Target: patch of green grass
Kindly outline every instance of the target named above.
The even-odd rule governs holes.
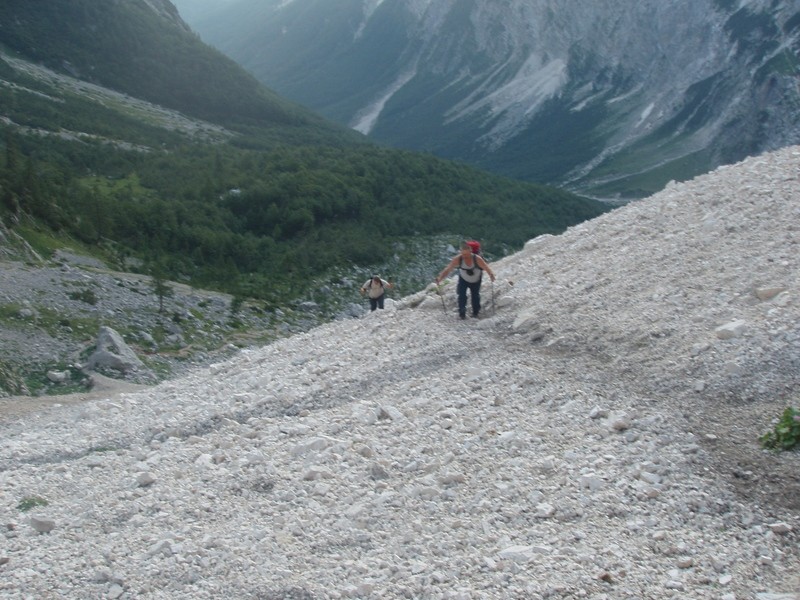
[[[12,365],[4,361],[0,361],[0,389],[12,395],[27,395],[28,391],[25,385],[24,378],[20,373],[17,365]]]
[[[31,496],[23,499],[17,504],[17,509],[23,512],[26,512],[35,508],[43,506],[47,506],[49,503],[46,499],[36,496]]]
[[[46,259],[52,257],[57,250],[67,251],[75,254],[93,258],[105,264],[116,264],[120,261],[118,255],[119,250],[112,241],[104,241],[94,245],[84,244],[71,237],[35,227],[20,225],[13,229],[41,256]]]
[[[0,304],[0,320],[15,320],[19,318],[19,313],[22,308],[22,305],[15,303],[9,303],[7,304]]]
[[[784,411],[772,430],[761,436],[759,440],[763,447],[776,451],[790,450],[800,445],[800,410],[792,407],[787,407]]]
[[[85,375],[77,368],[60,363],[43,363],[22,366],[21,371],[27,389],[31,395],[45,393],[49,395],[63,395],[85,391],[87,387],[87,381]],[[47,377],[47,373],[52,371],[59,372],[68,372],[69,376],[63,383],[54,383]]]
[[[67,317],[53,309],[34,305],[30,308],[35,312],[35,316],[28,319],[22,319],[19,314],[23,306],[16,303],[0,304],[0,321],[19,327],[32,326],[53,336],[63,336],[69,332],[67,328],[71,329],[75,338],[82,339],[88,334],[94,334],[99,328],[99,320],[95,317],[79,317],[75,316]]]
[[[158,381],[166,380],[174,375],[172,364],[165,358],[156,354],[140,356],[139,357],[147,368],[153,373]]]
[[[93,306],[97,304],[98,300],[97,296],[93,290],[89,289],[83,289],[79,291],[70,292],[69,297],[74,300],[82,301]]]
[[[37,229],[21,226],[14,230],[41,256],[49,259],[56,250],[63,247],[63,242],[56,239],[52,234]]]

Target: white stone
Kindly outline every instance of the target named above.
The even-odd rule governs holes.
[[[550,504],[546,503],[541,503],[536,506],[536,510],[535,515],[539,518],[548,518],[553,517],[556,511],[555,507]]]
[[[794,529],[790,524],[783,522],[779,522],[777,523],[773,523],[768,525],[769,529],[774,533],[781,534],[785,534],[790,532]]]
[[[514,561],[515,562],[524,563],[528,562],[534,558],[536,554],[532,546],[523,546],[520,545],[516,546],[512,546],[504,549],[498,552],[498,556],[502,559]]]
[[[152,485],[156,480],[155,476],[152,473],[146,472],[137,475],[136,482],[139,487],[146,487]]]
[[[639,478],[644,481],[650,484],[659,484],[662,482],[662,478],[658,474],[644,471],[639,474]]]
[[[746,321],[742,320],[735,320],[718,327],[715,331],[717,337],[722,340],[728,340],[742,336],[746,329],[747,325]]]
[[[30,523],[34,530],[39,533],[50,533],[55,527],[55,522],[54,520],[41,517],[37,516],[30,516]]]
[[[404,419],[405,417],[401,411],[395,407],[391,406],[382,406],[379,411],[378,419],[390,419],[394,421],[399,421]]]
[[[306,481],[315,481],[321,479],[329,479],[333,477],[333,474],[325,468],[317,467],[312,467],[306,471],[303,475],[302,479]]]
[[[292,454],[295,456],[301,456],[313,452],[318,452],[327,449],[331,444],[330,440],[320,437],[316,437],[302,442],[296,445],[292,450]]]
[[[46,375],[48,380],[54,383],[60,384],[65,382],[69,380],[70,376],[69,371],[48,371]]]
[[[772,287],[768,287],[758,288],[755,290],[755,294],[759,299],[763,301],[767,301],[772,299],[782,293],[786,291],[787,288],[780,286],[774,286]]]
[[[591,492],[595,492],[600,490],[606,485],[602,478],[593,474],[587,474],[580,477],[580,487]]]
[[[591,410],[589,415],[591,419],[597,419],[604,418],[608,417],[609,411],[605,409],[599,407],[595,407]]]

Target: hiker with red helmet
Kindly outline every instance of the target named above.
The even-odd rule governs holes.
[[[495,275],[487,263],[479,253],[475,252],[474,243],[465,242],[461,244],[460,253],[452,259],[435,280],[437,285],[453,270],[457,268],[459,272],[457,291],[459,318],[466,319],[467,292],[469,289],[473,317],[478,317],[481,308],[480,291],[483,270],[488,273],[493,283],[495,279]]]

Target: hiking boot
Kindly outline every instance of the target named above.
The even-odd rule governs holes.
[[[466,318],[466,314],[464,313],[459,313],[459,318],[463,320],[467,319]]]

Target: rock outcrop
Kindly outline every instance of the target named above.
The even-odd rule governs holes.
[[[84,366],[85,369],[103,372],[110,370],[115,371],[119,374],[126,375],[134,373],[148,373],[153,376],[136,354],[125,342],[121,335],[111,327],[103,326],[99,331],[97,338],[95,351],[91,354]]]

